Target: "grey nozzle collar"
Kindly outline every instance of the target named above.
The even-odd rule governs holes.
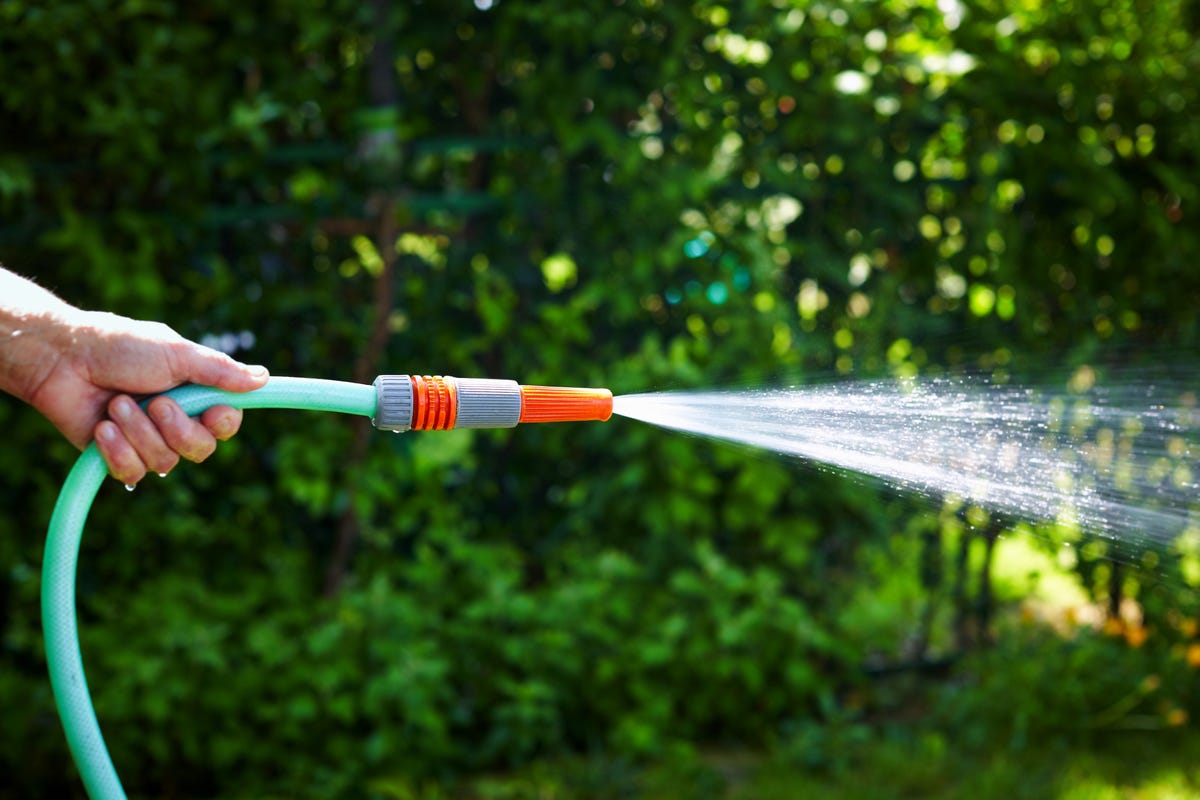
[[[522,402],[520,386],[515,381],[505,380],[455,378],[458,404],[455,428],[510,428],[516,426],[520,420]]]
[[[400,432],[410,430],[413,412],[413,392],[412,381],[408,375],[379,375],[374,382],[377,399],[376,414],[372,421],[376,429]]]
[[[454,384],[457,404],[454,428],[470,429],[489,428],[508,428],[516,426],[520,420],[522,401],[520,386],[515,381],[486,379],[456,378],[447,376],[443,379]],[[376,415],[373,420],[375,427],[382,430],[406,431],[411,429],[414,408],[413,383],[410,375],[379,375],[374,382],[377,398]]]

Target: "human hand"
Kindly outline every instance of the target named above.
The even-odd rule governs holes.
[[[32,377],[27,381],[24,399],[45,415],[76,446],[82,448],[94,438],[113,478],[134,486],[150,471],[165,475],[183,458],[199,463],[213,453],[219,440],[227,440],[237,432],[242,418],[241,411],[226,405],[211,407],[196,420],[187,416],[175,401],[161,396],[152,400],[144,412],[132,395],[156,394],[184,383],[197,383],[235,392],[249,391],[265,385],[268,375],[266,368],[246,366],[219,352],[189,341],[162,323],[138,321],[108,313],[71,310],[70,314],[30,330],[43,355]]]

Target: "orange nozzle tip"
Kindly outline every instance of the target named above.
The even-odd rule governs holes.
[[[521,386],[521,408],[519,422],[606,421],[612,416],[613,398],[611,390],[598,388],[557,387],[543,386]]]

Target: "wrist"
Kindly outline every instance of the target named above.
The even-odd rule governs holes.
[[[74,336],[76,310],[64,303],[60,307],[39,309],[35,311],[15,311],[0,307],[0,389],[28,403],[32,403],[38,389],[57,366],[66,353]]]
[[[0,266],[0,389],[30,403],[38,388],[53,371],[73,337],[72,330],[80,311],[37,284]]]

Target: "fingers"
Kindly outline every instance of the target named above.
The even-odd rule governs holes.
[[[212,407],[206,410],[200,417],[201,424],[219,441],[226,441],[236,434],[242,421],[242,410],[222,405]]]
[[[179,455],[167,445],[157,427],[135,402],[127,395],[117,395],[108,404],[109,418],[117,424],[126,441],[133,447],[147,470],[166,475],[179,461]]]
[[[152,400],[148,406],[149,413],[164,441],[174,452],[190,461],[201,462],[210,456],[216,449],[217,440],[213,433],[201,422],[188,416],[173,399],[161,396]]]
[[[116,479],[127,485],[135,485],[147,474],[145,464],[121,432],[116,423],[105,419],[95,426],[95,441],[100,452],[108,466],[110,474]]]
[[[259,365],[251,366],[240,363],[224,353],[190,342],[174,350],[174,373],[182,381],[217,387],[228,391],[243,392],[259,388],[265,384],[269,376],[265,367]]]
[[[110,419],[99,422],[94,430],[97,446],[105,460],[113,477],[129,485],[137,484],[150,470],[164,476],[177,465],[181,457],[194,462],[202,462],[216,450],[217,441],[230,439],[240,427],[243,412],[228,406],[215,406],[204,412],[199,420],[189,417],[175,401],[167,397],[158,397],[152,400],[144,412],[128,395],[117,395],[108,404]]]

